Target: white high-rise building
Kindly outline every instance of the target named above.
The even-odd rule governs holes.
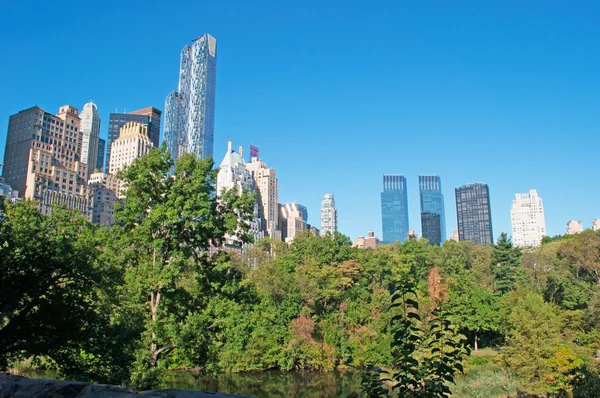
[[[123,168],[131,164],[136,159],[140,158],[152,150],[153,145],[148,136],[147,130],[147,126],[137,122],[129,122],[121,128],[119,138],[112,143],[111,148],[109,167],[109,173],[114,175]]]
[[[567,234],[574,234],[583,232],[583,225],[581,221],[577,220],[569,220],[567,224]]]
[[[338,227],[337,208],[336,210],[333,194],[325,194],[324,198],[322,202],[321,213],[321,234],[324,235],[328,232],[332,234],[338,231]]]
[[[251,162],[246,165],[247,169],[252,175],[257,196],[258,210],[262,230],[268,236],[275,239],[281,240],[281,232],[279,228],[278,184],[276,173],[275,169],[269,167],[257,157],[253,157]]]
[[[536,247],[540,245],[543,238],[546,234],[545,220],[542,200],[538,195],[536,190],[530,190],[529,193],[515,194],[515,199],[512,204],[511,213],[512,236],[513,242],[516,247]]]
[[[88,171],[90,174],[94,172],[97,164],[99,146],[100,124],[100,116],[96,105],[91,101],[85,104],[81,113],[80,114],[81,122],[80,129],[82,136],[81,159],[82,163],[88,164]]]
[[[236,189],[237,193],[240,195],[245,188],[250,193],[255,193],[253,176],[248,170],[242,154],[243,150],[241,146],[238,153],[232,150],[232,142],[228,140],[228,149],[219,167],[216,186],[218,196],[222,195],[224,190]],[[249,221],[249,232],[254,238],[255,242],[265,236],[261,229],[261,225],[259,215],[259,205],[255,204],[253,219]],[[235,238],[227,238],[228,244],[235,244],[237,243]]]
[[[598,219],[596,219],[592,220],[592,230],[595,231],[600,231],[600,218]]]

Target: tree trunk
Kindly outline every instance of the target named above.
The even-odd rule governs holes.
[[[474,346],[474,350],[477,351],[478,351],[478,336],[477,331],[475,331]]]

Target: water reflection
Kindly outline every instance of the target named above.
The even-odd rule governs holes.
[[[346,398],[359,389],[361,376],[357,373],[350,373],[330,372],[326,373],[314,372],[283,372],[274,370],[270,371],[235,373],[224,373],[214,378],[194,374],[190,372],[169,372],[161,388],[171,388],[209,391],[260,397],[305,397],[309,398],[342,397]]]

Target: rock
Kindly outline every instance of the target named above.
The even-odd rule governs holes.
[[[132,397],[143,398],[212,398],[242,397],[244,396],[200,391],[169,389],[138,392],[134,390],[121,386],[93,384],[89,383],[46,379],[34,379],[8,374],[0,374],[0,398],[28,398],[32,397],[45,398],[128,398]]]

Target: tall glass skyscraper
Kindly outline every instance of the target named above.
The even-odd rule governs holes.
[[[422,236],[428,240],[430,244],[441,245],[446,239],[445,214],[444,199],[441,187],[441,178],[436,175],[419,175],[419,181],[421,218]]]
[[[391,244],[396,241],[402,242],[407,239],[407,235],[409,230],[408,207],[406,178],[401,175],[383,175],[383,191],[381,195],[382,228],[383,238],[383,243]]]
[[[477,183],[464,185],[455,189],[458,232],[460,241],[468,240],[478,244],[493,244],[493,238],[489,189],[487,184]]]
[[[98,153],[96,167],[98,170],[102,171],[104,166],[104,162],[106,146],[106,140],[99,138]]]
[[[186,45],[181,52],[178,90],[170,93],[166,98],[165,111],[165,139],[174,159],[178,158],[182,153],[189,152],[194,153],[201,158],[213,157],[215,104],[217,52],[216,39],[207,33],[193,41],[192,46]]]

